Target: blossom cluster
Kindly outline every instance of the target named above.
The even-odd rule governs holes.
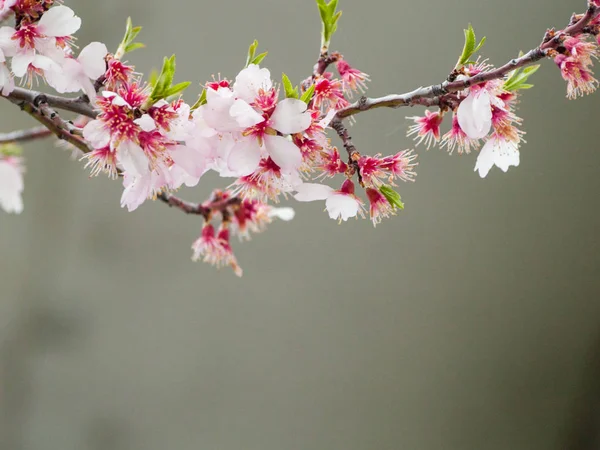
[[[448,95],[440,101],[440,109],[435,112],[427,110],[424,116],[408,117],[415,122],[409,129],[407,134],[414,137],[418,144],[424,143],[428,149],[436,143],[451,153],[456,149],[458,154],[468,153],[479,148],[481,141],[485,142],[479,152],[475,167],[481,177],[486,177],[492,167],[495,166],[506,172],[510,166],[518,166],[520,162],[519,148],[524,132],[519,128],[523,121],[514,113],[520,90],[531,88],[531,84],[526,83],[528,77],[536,71],[539,66],[532,66],[522,71],[516,70],[508,77],[487,81],[473,85],[456,94]],[[573,36],[558,36],[560,43],[556,50],[549,51],[548,56],[553,56],[563,78],[567,83],[567,97],[571,99],[594,92],[598,85],[592,71],[593,59],[597,59],[600,53],[600,16],[596,16],[590,23],[586,32]],[[460,67],[456,80],[464,81],[483,73],[490,72],[494,68],[484,61]],[[445,114],[451,111],[452,115],[450,130],[442,136],[441,127]],[[553,39],[556,32],[551,32],[547,39]],[[574,16],[575,21],[582,16]]]
[[[166,58],[160,76],[146,80],[123,57],[143,45],[134,41],[139,31],[128,19],[125,37],[114,54],[103,43],[93,41],[77,52],[73,36],[81,26],[81,19],[59,0],[0,0],[0,21],[14,17],[14,26],[0,27],[0,92],[5,98],[20,90],[16,84],[31,86],[42,81],[60,94],[81,92],[80,97],[62,99],[86,104],[89,109],[68,123],[53,111],[45,112],[32,100],[27,111],[53,131],[83,151],[81,157],[90,173],[123,180],[122,206],[133,212],[148,199],[159,199],[205,219],[200,236],[192,245],[193,259],[230,267],[238,274],[242,273],[231,248],[230,235],[246,239],[251,232],[260,232],[275,218],[291,220],[294,210],[270,206],[289,196],[300,202],[324,201],[328,216],[341,222],[353,217],[369,217],[375,226],[404,207],[395,187],[397,181],[414,181],[417,155],[410,149],[386,156],[361,154],[353,145],[342,120],[378,101],[364,97],[351,104],[354,94],[364,94],[371,77],[350,65],[341,54],[327,49],[341,13],[336,12],[337,1],[317,0],[323,25],[321,56],[311,76],[295,87],[284,73],[280,85],[261,64],[266,53],[255,56],[257,41],[250,48],[246,65],[232,78],[217,78],[202,84],[202,94],[194,104],[187,103],[181,95],[190,83],[173,84],[176,57]],[[465,33],[465,48],[447,82],[459,83],[451,90],[443,90],[426,105],[438,105],[438,111],[426,110],[424,116],[410,117],[413,122],[407,134],[428,148],[436,144],[450,153],[466,154],[479,149],[474,169],[484,178],[494,165],[506,172],[509,167],[519,165],[524,132],[515,110],[521,90],[533,87],[526,82],[539,66],[521,67],[535,60],[526,60],[515,70],[491,77],[495,69],[485,61],[471,59],[484,42],[477,43],[471,26]],[[593,0],[586,15],[573,16],[571,26],[587,17],[586,24],[571,34],[549,30],[536,60],[544,56],[552,57],[566,80],[569,99],[594,91],[598,84],[592,73],[593,59],[598,58],[600,42],[599,0]],[[24,164],[19,154],[12,151],[0,151],[0,207],[8,212],[21,213]],[[210,199],[195,206],[174,199],[172,192],[197,186],[204,174],[210,171],[230,180],[226,189],[214,191]],[[345,157],[331,142],[326,132],[333,128],[342,140]],[[442,133],[443,120],[451,114],[449,131]],[[337,189],[322,182],[339,177]]]

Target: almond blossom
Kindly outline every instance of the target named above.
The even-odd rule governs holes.
[[[520,162],[520,156],[518,148],[518,143],[514,142],[494,133],[488,140],[479,153],[474,170],[477,171],[482,178],[486,177],[490,170],[494,165],[499,168],[504,172],[507,172],[510,166],[518,166]]]
[[[0,157],[0,206],[5,212],[19,214],[23,211],[22,193],[24,188],[23,177],[23,168],[21,158],[12,156]]]

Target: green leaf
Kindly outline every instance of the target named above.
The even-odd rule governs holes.
[[[183,82],[172,86],[176,67],[176,62],[175,55],[173,55],[169,58],[164,58],[161,71],[153,85],[153,88],[148,100],[144,106],[146,109],[158,101],[175,95],[179,94],[189,86],[191,82]]]
[[[259,65],[267,55],[269,53],[267,52],[263,52],[255,57],[251,62],[251,64]]]
[[[166,96],[169,97],[180,94],[182,92],[192,83],[188,81],[184,82],[182,82],[175,85],[169,88],[166,93]]]
[[[315,85],[313,83],[303,94],[300,99],[301,100],[303,101],[308,105],[311,101],[313,97],[315,89]]]
[[[135,42],[130,44],[125,47],[125,53],[128,53],[141,48],[145,48],[145,44],[141,43],[135,43]]]
[[[401,200],[400,196],[394,189],[387,185],[382,185],[378,190],[384,195],[386,199],[389,203],[394,209],[399,209],[404,210],[404,204]]]
[[[480,50],[486,41],[485,37],[477,44],[476,36],[473,28],[471,24],[469,24],[468,28],[464,30],[465,42],[461,55],[458,60],[455,68],[458,68],[470,63],[473,63],[469,60],[476,52]]]
[[[297,99],[299,98],[298,87],[294,87],[292,83],[285,73],[282,73],[282,84],[284,88],[285,92],[286,98],[292,98]]]
[[[201,94],[196,102],[191,108],[192,111],[196,110],[198,108],[203,105],[207,103],[207,92],[206,88],[204,88]]]
[[[141,43],[135,43],[134,41],[139,33],[142,30],[142,26],[134,27],[129,16],[126,22],[126,27],[125,34],[114,56],[118,59],[122,58],[126,53],[133,51],[137,49],[145,47],[145,45]]]
[[[533,84],[527,83],[529,77],[535,73],[539,69],[540,65],[534,65],[521,69],[517,69],[509,73],[508,79],[504,82],[504,89],[508,91],[514,91],[518,90],[529,89],[533,87]]]
[[[247,67],[251,64],[259,65],[266,56],[267,56],[268,52],[264,52],[256,56],[256,52],[259,44],[257,40],[254,40],[252,44],[249,47],[245,67]]]
[[[321,45],[322,46],[321,53],[327,52],[331,39],[337,28],[337,23],[342,13],[341,11],[337,11],[338,0],[332,0],[328,3],[324,0],[316,0],[320,15],[322,24]]]

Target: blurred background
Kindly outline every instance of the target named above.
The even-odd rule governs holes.
[[[276,222],[250,242],[233,245],[245,276],[190,261],[192,241],[200,234],[201,220],[149,201],[132,214],[119,207],[120,183],[93,177],[50,141],[26,145],[25,211],[20,217],[0,214],[0,450],[126,450],[461,449],[600,449],[600,281],[598,114],[599,95],[569,102],[558,69],[548,60],[532,80],[536,87],[524,94],[519,110],[528,143],[521,148],[521,166],[503,174],[495,167],[486,180],[473,173],[476,155],[448,156],[444,151],[419,149],[418,181],[399,186],[406,210],[374,229],[368,219],[339,225],[322,212],[323,203],[293,204],[298,216],[290,223]],[[320,23],[314,0],[233,2],[134,0],[66,1],[83,20],[78,45],[99,39],[114,51],[122,36],[127,15],[144,28],[139,38],[148,48],[128,55],[141,73],[160,66],[163,56],[177,53],[178,81],[194,80],[185,98],[192,103],[201,89],[197,86],[218,73],[232,79],[244,64],[248,45],[256,38],[270,54],[265,62],[276,80],[284,70],[296,83],[309,74],[318,54]],[[454,65],[463,43],[462,29],[470,23],[489,40],[482,53],[497,65],[538,44],[547,26],[564,27],[573,11],[584,12],[585,1],[505,0],[502,4],[477,1],[340,0],[343,17],[331,47],[373,78],[369,94],[376,96],[440,82]],[[405,135],[409,116],[422,114],[422,108],[374,111],[361,115],[351,132],[360,152],[389,154],[414,145]],[[8,102],[0,103],[1,132],[35,125]],[[209,177],[198,188],[180,193],[189,200],[202,201],[213,187],[224,187],[228,181]]]

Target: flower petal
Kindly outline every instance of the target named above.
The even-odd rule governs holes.
[[[457,118],[460,126],[466,135],[472,139],[481,139],[487,135],[492,125],[492,116],[490,96],[487,91],[483,91],[476,93],[470,93],[460,104],[457,111]]]
[[[248,104],[244,100],[238,99],[232,105],[229,110],[230,115],[235,119],[240,126],[244,128],[248,128],[253,126],[264,121],[264,117]]]
[[[311,115],[306,111],[307,105],[305,102],[297,99],[287,98],[278,103],[271,117],[272,127],[284,134],[288,134],[299,133],[307,129],[311,123]]]
[[[282,170],[288,172],[298,169],[302,163],[302,154],[299,148],[291,141],[281,136],[276,136],[266,135],[264,139],[266,149],[273,160]]]
[[[289,207],[283,207],[279,208],[273,208],[268,212],[268,216],[271,217],[275,217],[280,219],[284,221],[288,221],[292,220],[295,216],[295,212],[293,208]]]
[[[349,218],[357,216],[359,209],[359,203],[353,196],[341,193],[335,193],[326,199],[326,208],[331,219],[337,219],[345,221]]]
[[[76,32],[81,27],[81,18],[77,17],[71,8],[62,5],[51,8],[42,15],[42,17],[38,23],[38,28],[44,35],[52,37],[60,37],[69,36]]]
[[[256,140],[251,138],[243,139],[236,142],[229,153],[227,163],[229,170],[239,176],[243,176],[251,174],[258,168],[261,157],[261,150]]]
[[[148,163],[148,159],[142,148],[134,142],[129,140],[124,140],[118,145],[117,152],[117,159],[123,168],[125,172],[137,177],[138,176],[144,176],[148,174],[149,170]]]
[[[334,189],[329,186],[315,183],[303,183],[303,184],[296,186],[295,189],[297,192],[293,197],[298,201],[304,202],[320,200],[324,200],[328,198],[334,190]]]
[[[247,68],[243,69],[236,77],[234,87],[234,91],[237,96],[249,103],[254,102],[260,88],[266,91],[271,90],[272,84],[269,70],[265,68],[261,69],[258,65],[250,64]]]
[[[105,147],[109,144],[110,139],[110,135],[109,131],[105,128],[104,123],[99,120],[92,120],[85,125],[83,129],[83,137],[92,144],[93,147],[97,149]]]
[[[95,80],[101,77],[106,72],[106,66],[105,57],[108,52],[106,45],[99,42],[92,42],[82,49],[77,59],[81,64],[85,75],[89,78]]]

